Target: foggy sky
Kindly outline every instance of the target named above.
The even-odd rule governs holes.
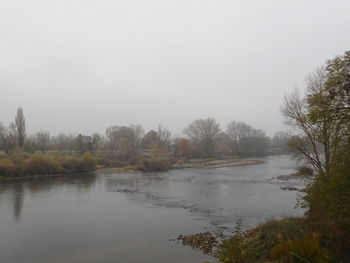
[[[69,132],[89,134],[104,131],[110,125],[142,124],[146,129],[156,128],[159,122],[178,135],[193,119],[215,117],[224,129],[230,120],[243,121],[270,134],[285,129],[279,109],[285,94],[296,88],[305,88],[305,77],[326,61],[350,48],[350,1],[344,0],[188,0],[0,0],[0,120],[6,124],[13,120],[18,106],[23,107],[29,134],[43,128],[54,134]]]

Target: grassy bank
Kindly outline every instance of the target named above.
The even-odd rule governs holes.
[[[217,260],[214,262],[227,263],[262,263],[266,262],[293,263],[310,263],[322,263],[331,262],[331,257],[327,249],[321,245],[321,241],[317,233],[310,231],[306,218],[290,217],[278,220],[270,220],[244,232],[241,227],[242,221],[237,221],[236,225],[230,234],[214,233],[209,232],[189,235],[179,237],[183,244],[200,250],[206,254],[212,255]]]

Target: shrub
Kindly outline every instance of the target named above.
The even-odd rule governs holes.
[[[144,158],[142,161],[136,168],[144,172],[155,172],[166,171],[170,169],[170,163],[168,159],[163,157],[151,157],[149,158]]]
[[[97,164],[97,160],[96,159],[91,152],[85,152],[82,156],[80,166],[82,170],[91,170],[96,169]]]
[[[3,159],[7,159],[8,157],[8,156],[5,152],[1,151],[0,152],[0,160]]]
[[[107,167],[111,166],[112,163],[111,160],[108,159],[103,157],[99,157],[101,158],[97,158],[97,165],[105,166]]]
[[[34,175],[51,174],[56,173],[60,171],[60,166],[56,159],[50,156],[46,156],[41,154],[34,154],[29,158],[25,160],[24,160],[22,165],[21,170],[23,174]]]
[[[280,263],[298,262],[302,263],[309,262],[326,263],[330,262],[330,258],[328,254],[320,247],[320,243],[319,239],[317,235],[313,233],[305,234],[303,238],[295,239],[290,239],[281,242],[274,247],[271,254],[272,258],[273,259]]]
[[[273,248],[277,243],[278,238],[277,237],[281,236],[289,238],[302,238],[306,230],[305,224],[303,218],[298,218],[291,217],[278,220],[272,219],[248,231],[245,238],[249,247],[254,254],[256,261],[267,259],[270,255]]]
[[[72,156],[68,156],[61,153],[50,154],[36,153],[30,155],[19,150],[16,150],[15,152],[7,156],[9,158],[0,158],[0,176],[18,176],[23,174],[26,175],[42,175],[62,173],[68,173],[88,171],[96,169],[97,161],[95,157],[89,152],[84,153],[81,158]]]
[[[17,172],[16,166],[13,163],[13,162],[8,159],[1,159],[0,162],[0,176],[15,176]]]
[[[245,239],[245,234],[242,229],[242,219],[238,219],[235,226],[232,237],[228,238],[229,239],[224,239],[218,247],[214,255],[221,263],[245,263],[252,262],[252,255],[253,257],[252,251],[249,247]]]
[[[322,242],[329,251],[333,253],[337,260],[345,262],[350,258],[350,238],[349,240],[350,232],[350,177],[349,175],[350,167],[343,174],[335,175],[329,178],[318,178],[307,190],[307,194],[305,197],[309,210],[308,211],[308,222],[312,230],[320,234],[320,238]]]
[[[72,156],[66,156],[62,157],[58,157],[60,158],[58,159],[60,164],[66,171],[70,172],[79,171],[81,167],[81,161],[79,158]]]
[[[29,158],[30,156],[30,154],[26,152],[19,148],[14,148],[16,149],[13,149],[10,153],[11,158],[14,159],[18,158],[25,159]]]

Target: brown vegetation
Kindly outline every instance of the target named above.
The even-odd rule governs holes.
[[[166,171],[170,169],[170,162],[168,158],[162,157],[152,156],[154,157],[146,157],[141,160],[136,166],[136,169],[145,172],[155,172]]]
[[[96,169],[97,165],[97,159],[89,152],[84,153],[81,157],[78,157],[61,154],[43,154],[41,153],[29,154],[19,150],[15,150],[9,154],[1,153],[0,156],[0,177],[18,177],[32,175],[40,175],[59,174],[90,171]]]

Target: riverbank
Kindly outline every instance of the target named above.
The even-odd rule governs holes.
[[[47,154],[39,153],[30,154],[22,151],[15,151],[9,154],[2,154],[0,157],[0,180],[15,179],[17,180],[23,178],[58,175],[79,173],[90,172],[95,170],[99,167],[96,158],[90,152],[86,152],[80,156],[73,156],[60,153],[51,153]]]
[[[219,159],[211,158],[209,159],[192,159],[185,162],[181,160],[176,162],[175,164],[170,165],[168,170],[176,170],[197,169],[210,169],[226,167],[230,167],[248,165],[261,164],[265,161],[254,159]],[[144,171],[140,169],[136,166],[126,166],[124,167],[109,167],[111,168],[106,167],[99,169],[101,173],[105,173],[104,171],[116,173],[120,174],[127,173],[137,173],[154,172],[158,171]]]
[[[286,217],[278,220],[272,219],[267,221],[245,231],[242,228],[242,220],[237,220],[235,225],[232,230],[226,231],[227,233],[220,231],[209,231],[196,234],[180,235],[175,241],[180,242],[183,246],[188,246],[205,254],[213,257],[221,263],[246,262],[258,263],[273,262],[313,262],[326,263],[331,262],[331,257],[326,248],[322,246],[318,235],[309,229],[307,217]]]
[[[242,159],[219,159],[215,158],[180,160],[173,164],[167,159],[157,159],[156,165],[148,159],[143,159],[141,164],[131,165],[127,165],[120,167],[111,167],[104,164],[99,164],[98,160],[102,158],[95,158],[89,152],[81,157],[77,157],[61,155],[50,155],[38,154],[30,155],[22,152],[18,162],[18,156],[3,158],[0,163],[0,181],[15,180],[67,175],[98,171],[103,174],[107,172],[109,173],[126,174],[152,172],[157,172],[178,169],[212,169],[217,168],[238,166],[260,164],[265,161],[250,158]],[[146,167],[145,160],[146,160],[149,167]],[[109,164],[113,161],[107,160]],[[161,171],[157,168],[162,167]],[[167,165],[159,165],[165,163]],[[157,169],[153,169],[155,166]]]
[[[217,159],[212,158],[208,159],[196,159],[190,160],[187,162],[178,162],[170,167],[173,169],[205,169],[218,168],[227,167],[240,166],[244,165],[261,164],[265,162],[261,160],[246,158],[248,159]]]

